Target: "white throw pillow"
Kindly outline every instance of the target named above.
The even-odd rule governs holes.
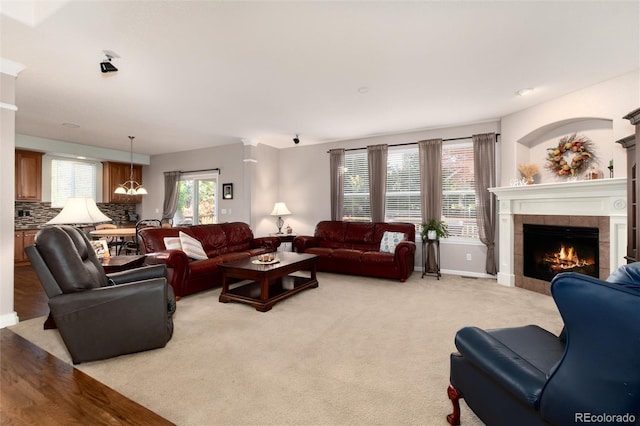
[[[163,239],[166,250],[182,250],[182,247],[181,242],[179,237],[164,237]]]
[[[404,233],[400,232],[393,232],[385,231],[382,238],[380,245],[380,251],[382,252],[395,253],[395,249],[398,244],[405,239],[404,237]]]
[[[188,257],[199,260],[207,259],[208,258],[203,248],[201,243],[196,239],[180,231],[179,233],[179,237],[182,249]]]

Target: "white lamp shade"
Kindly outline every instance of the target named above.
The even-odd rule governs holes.
[[[286,206],[284,202],[276,202],[274,206],[273,210],[270,215],[275,216],[277,216],[290,215],[291,213]]]
[[[103,214],[98,208],[95,202],[92,198],[84,197],[69,197],[64,207],[58,215],[46,223],[47,225],[66,224],[89,224],[112,221],[112,219]]]

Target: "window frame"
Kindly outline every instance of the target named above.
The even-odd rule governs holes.
[[[475,193],[475,169],[472,174],[473,178],[473,182],[471,188],[458,191],[457,194],[474,198],[475,214],[473,217],[469,217],[469,222],[473,222],[472,229],[475,229],[476,234],[471,236],[457,235],[452,235],[446,239],[449,240],[458,242],[467,241],[479,242],[479,236],[477,232],[477,197]],[[473,147],[473,141],[471,137],[452,141],[443,141],[442,154],[444,163],[445,149],[454,149],[460,147],[464,147],[470,150],[471,158],[471,166],[474,167],[473,156],[474,156]],[[445,208],[445,196],[454,194],[457,192],[445,189],[445,180],[446,178],[443,166],[443,171],[442,180],[443,178],[442,195],[443,199],[441,216],[447,224],[451,233],[452,227],[451,222],[457,218],[455,217],[449,217],[444,214]]]
[[[193,217],[199,217],[198,188],[200,181],[211,180],[215,180],[213,199],[213,223],[219,223],[219,203],[220,185],[219,172],[215,171],[207,171],[205,172],[190,172],[181,174],[179,180],[178,185],[183,181],[194,181],[193,191],[194,201],[193,213],[191,217],[192,219],[192,225],[197,225],[201,222],[193,223]],[[177,216],[180,210],[177,208],[172,221],[177,225],[180,221],[177,221]],[[177,190],[180,191],[180,186]]]
[[[102,164],[96,161],[74,158],[58,156],[52,156],[48,159],[50,170],[50,186],[49,184],[51,207],[54,208],[63,208],[68,198],[73,197],[91,197],[93,200],[98,201],[98,187],[101,181],[101,171]],[[92,184],[89,188],[89,193],[79,191],[77,186],[73,186],[72,192],[62,198],[58,197],[58,188],[54,188],[57,183],[56,173],[55,169],[57,168],[56,162],[61,162],[69,164],[76,164],[87,165],[92,168]]]
[[[469,222],[461,225],[463,229],[471,225],[471,230],[475,230],[475,234],[467,235],[451,235],[447,240],[456,242],[474,244],[480,241],[477,231],[477,198],[475,194],[475,175],[474,171],[471,187],[459,191],[446,189],[445,180],[452,175],[445,175],[443,166],[442,201],[442,207],[441,216],[449,226],[451,232],[452,222]],[[348,199],[356,194],[366,198],[366,202],[369,203],[368,170],[367,152],[345,152],[344,186],[343,190],[344,202],[342,221],[371,221],[370,204],[368,204],[369,217],[356,217],[346,214],[349,208]],[[413,189],[409,188],[410,196],[417,196],[418,208],[418,216],[413,220],[396,216],[389,216],[390,197],[399,197],[399,193],[408,191],[389,191],[389,185],[394,183],[389,180],[390,171],[393,166],[392,162],[397,161],[393,157],[398,155],[414,153],[413,160],[417,164],[413,167],[418,175],[418,186],[419,184],[419,149],[417,145],[410,147],[389,147],[387,166],[387,190],[385,196],[385,221],[391,222],[398,221],[414,223],[418,232],[422,221],[420,205],[420,189]],[[473,197],[474,203],[464,203],[468,206],[475,206],[473,216],[463,217],[461,221],[455,216],[448,216],[444,215],[445,210],[450,203],[446,202],[447,196],[451,198],[456,195],[464,197]],[[350,168],[354,170],[366,171],[366,178],[359,192],[352,193],[347,190]],[[471,137],[460,140],[452,141],[443,141],[442,160],[444,167],[447,150],[463,147],[471,150],[471,157],[473,157],[473,142]],[[408,211],[411,211],[412,200],[408,202]],[[473,158],[471,158],[470,168],[474,168]],[[352,165],[354,160],[359,162],[356,166]]]
[[[418,231],[422,222],[421,213],[419,156],[417,146],[389,147],[387,163],[387,186],[385,196],[385,221],[390,222],[404,222],[413,223]],[[417,189],[409,187],[398,191],[390,191],[390,185],[394,184],[390,178],[390,174],[398,161],[405,163],[402,158],[396,159],[395,157],[405,156],[403,155],[412,155],[415,162],[414,168],[417,173],[417,178],[413,186],[417,183]],[[409,202],[405,211],[412,211],[417,212],[417,216],[413,218],[404,218],[400,216],[389,217],[390,197],[403,197],[404,195],[415,198]],[[411,210],[411,204],[417,203],[417,210]]]
[[[345,153],[345,157],[343,175],[344,179],[343,196],[343,206],[342,221],[364,222],[371,221],[371,212],[369,188],[368,163],[366,151],[362,152]],[[363,215],[359,216],[346,214],[349,208],[351,208],[351,213],[355,213],[355,207],[363,208]],[[363,203],[357,207],[356,202],[349,204],[349,199],[354,199],[357,197],[363,197]],[[346,187],[350,186],[358,186],[358,191],[348,192]],[[355,159],[359,162],[353,165],[349,159]],[[360,173],[354,175],[351,171],[356,171]],[[356,182],[356,177],[360,178],[361,182]],[[350,179],[353,174],[354,179]]]

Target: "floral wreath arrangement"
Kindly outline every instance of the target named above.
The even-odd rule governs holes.
[[[578,136],[574,133],[573,135],[563,137],[556,148],[547,148],[547,159],[546,168],[558,176],[563,177],[574,177],[584,171],[595,157],[592,151],[593,142],[585,136]]]

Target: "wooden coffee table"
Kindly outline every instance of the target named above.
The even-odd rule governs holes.
[[[312,254],[304,254],[285,252],[277,252],[278,263],[270,264],[257,264],[253,263],[258,257],[219,264],[222,271],[222,291],[219,297],[219,302],[226,303],[232,301],[250,304],[257,310],[263,312],[269,311],[274,304],[305,289],[318,287],[318,282],[316,276],[317,268],[316,261],[317,256]],[[230,287],[228,282],[229,278],[234,278],[244,280]],[[291,274],[303,270],[310,271],[310,277]]]

